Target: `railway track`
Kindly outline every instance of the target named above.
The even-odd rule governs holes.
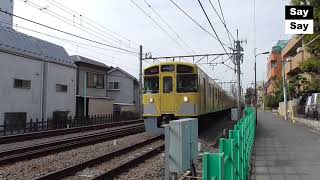
[[[86,126],[71,128],[53,130],[36,132],[31,133],[27,133],[15,135],[12,135],[0,137],[0,144],[4,144],[29,140],[36,139],[45,138],[62,135],[80,132],[95,130],[107,128],[116,127],[133,124],[143,123],[143,120],[139,119],[141,120],[135,120],[116,122],[110,123]]]
[[[38,157],[51,154],[52,153],[56,153],[84,146],[95,144],[101,142],[110,140],[122,137],[139,133],[144,132],[144,123],[139,123],[141,124],[136,124],[110,130],[106,132],[101,132],[84,135],[76,137],[59,140],[28,146],[21,147],[0,152],[0,165],[2,165],[24,160],[28,159],[32,159]]]
[[[37,178],[37,180],[48,180],[61,179],[66,177],[71,176],[80,171],[86,168],[96,166],[113,159],[113,158],[118,157],[131,152],[138,149],[151,144],[160,140],[164,137],[162,136],[158,136],[126,147],[119,150],[114,151],[93,159],[65,168],[61,170],[50,173],[41,177]],[[138,156],[119,165],[114,167],[107,171],[93,178],[94,179],[109,179],[118,175],[123,172],[127,170],[131,167],[153,156],[158,154],[164,150],[164,144],[162,141],[160,144],[144,152]]]

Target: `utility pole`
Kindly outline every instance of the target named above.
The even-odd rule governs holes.
[[[140,45],[139,60],[139,64],[140,62],[139,67],[139,113],[141,119],[142,117],[142,112],[143,114],[142,105],[143,97],[142,99],[143,90],[142,75],[142,65],[143,57],[142,53],[143,53],[142,49],[142,45]]]
[[[241,48],[241,43],[244,41],[240,41],[238,37],[238,29],[237,31],[237,40],[235,42],[235,49],[236,53],[235,54],[235,60],[237,75],[237,102],[238,112],[237,110],[238,120],[242,119],[241,118],[241,80],[240,78],[241,74],[241,70],[240,66],[242,58],[241,50],[242,52],[243,50],[242,46]]]
[[[285,70],[286,60],[283,60],[282,63],[282,72],[283,88],[284,99],[285,111],[285,120],[287,120],[287,96],[286,85],[285,74]]]

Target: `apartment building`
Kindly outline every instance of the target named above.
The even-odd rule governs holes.
[[[287,82],[293,77],[298,74],[302,72],[301,71],[299,68],[299,64],[302,62],[307,60],[310,56],[310,54],[303,48],[303,36],[301,35],[293,35],[292,37],[287,44],[283,49],[281,53],[282,58],[285,62],[285,75]],[[305,74],[304,76],[308,78],[307,74],[306,76]]]
[[[281,80],[282,74],[282,56],[281,52],[288,42],[287,40],[279,40],[276,45],[272,47],[272,50],[268,58],[267,65],[267,69],[266,88],[266,93],[269,95],[273,94],[275,90],[275,84],[276,80]]]

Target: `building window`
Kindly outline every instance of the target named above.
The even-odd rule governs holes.
[[[5,123],[7,128],[11,130],[20,129],[24,129],[26,122],[27,117],[27,113],[25,112],[6,112],[5,114],[4,112],[4,117]]]
[[[67,92],[67,85],[57,84],[56,85],[56,92]]]
[[[108,85],[108,89],[111,90],[120,90],[119,86],[119,82],[109,82]]]
[[[277,62],[275,61],[271,61],[271,68],[277,68]]]
[[[92,88],[103,89],[104,87],[104,75],[92,73],[88,72],[87,75],[87,87]]]
[[[29,80],[15,79],[14,80],[14,88],[29,89],[31,88],[31,81]]]

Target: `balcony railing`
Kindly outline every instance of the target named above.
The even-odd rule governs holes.
[[[285,68],[285,72],[286,74],[295,72],[297,71],[299,66],[301,62],[307,60],[309,58],[309,54],[303,51],[301,51],[293,57],[290,61],[286,63]]]
[[[302,36],[298,35],[294,35],[290,40],[287,45],[286,45],[282,51],[282,57],[287,56],[288,52],[292,50],[294,48],[298,48],[296,47],[297,45],[297,44],[302,42]],[[300,44],[299,46],[301,46]]]

